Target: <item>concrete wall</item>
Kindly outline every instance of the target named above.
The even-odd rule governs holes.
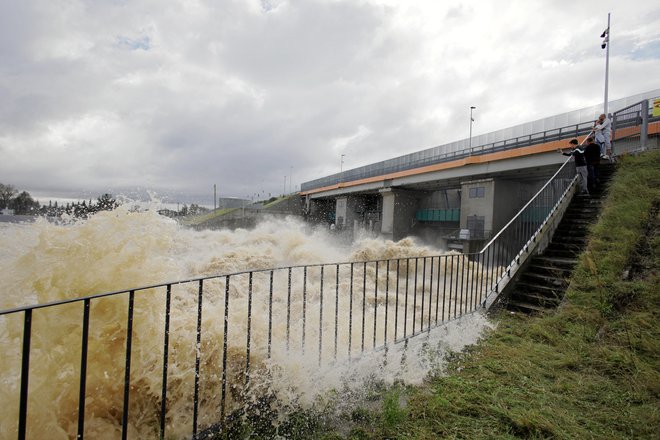
[[[382,212],[381,235],[386,238],[397,241],[408,236],[411,232],[415,222],[415,214],[419,207],[419,202],[422,197],[422,193],[397,189],[385,189],[381,190],[382,200]]]
[[[364,196],[356,195],[349,195],[351,196],[339,197],[336,200],[336,226],[341,229],[353,228],[356,221],[361,222],[363,218],[364,207],[365,203]]]
[[[520,209],[538,190],[544,182],[528,182],[522,183],[511,180],[499,179],[482,179],[462,183],[461,200],[461,212],[460,229],[468,229],[468,218],[474,216],[484,217],[484,230],[494,234],[507,224]],[[470,189],[475,190],[483,187],[483,197],[470,197]]]
[[[492,228],[493,234],[497,232],[508,223],[511,219],[529,199],[534,193],[530,194],[523,202],[523,195],[533,188],[532,187],[514,181],[500,179],[495,180],[494,207],[492,223]]]
[[[335,210],[335,221],[336,227],[341,228],[345,227],[348,224],[352,224],[352,222],[349,222],[347,218],[348,206],[348,197],[339,197],[336,199]]]
[[[468,217],[475,216],[483,216],[485,221],[484,225],[484,229],[488,231],[492,230],[493,224],[493,219],[495,184],[493,179],[481,179],[461,183],[461,204],[460,225],[461,229],[467,229]],[[480,188],[483,188],[483,197],[470,197],[470,189],[480,191]]]
[[[440,189],[427,192],[421,200],[420,203],[420,209],[449,209],[460,208],[461,198],[460,193],[460,189],[456,188],[451,188],[447,189]]]
[[[335,221],[335,200],[317,199],[308,199],[307,220],[316,223],[325,223],[329,225]]]

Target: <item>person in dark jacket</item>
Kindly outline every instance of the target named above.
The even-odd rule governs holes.
[[[559,149],[559,152],[566,156],[573,156],[577,173],[579,177],[580,185],[580,194],[584,194],[589,195],[588,186],[588,168],[584,150],[580,148],[577,139],[572,139],[569,143],[572,150],[566,153]]]
[[[587,164],[588,176],[588,183],[589,191],[591,192],[597,187],[598,183],[598,175],[599,177],[598,169],[600,162],[600,149],[599,145],[594,142],[594,138],[590,136],[587,140],[587,144],[584,150],[584,153]]]

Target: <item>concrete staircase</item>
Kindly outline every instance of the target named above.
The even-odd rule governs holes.
[[[564,215],[555,233],[551,242],[542,255],[534,256],[521,275],[516,279],[510,292],[504,301],[504,305],[508,310],[529,313],[534,313],[557,307],[563,298],[578,257],[586,246],[590,226],[596,222],[601,209],[601,204],[606,195],[608,183],[615,170],[614,164],[603,164],[600,168],[600,175],[598,187],[592,191],[590,196],[575,195]]]

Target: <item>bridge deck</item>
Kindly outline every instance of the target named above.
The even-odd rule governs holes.
[[[528,156],[542,153],[553,152],[560,148],[567,148],[567,138],[557,140],[529,146],[464,157],[456,160],[452,160],[401,171],[393,172],[380,175],[333,184],[300,192],[301,196],[321,193],[327,191],[357,186],[392,179],[424,174],[439,171],[463,167],[468,165],[485,163]],[[660,134],[660,120],[649,124],[648,131],[649,136]],[[617,132],[614,140],[630,136],[629,129],[624,130],[626,131]],[[639,131],[639,126],[629,128]]]

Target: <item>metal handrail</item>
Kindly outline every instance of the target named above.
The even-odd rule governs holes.
[[[571,161],[572,157],[569,157],[545,184],[513,217],[484,247],[480,252],[481,253],[483,252],[490,246],[504,233],[507,228],[520,218],[521,214],[537,199],[548,186],[559,174],[567,165]]]

